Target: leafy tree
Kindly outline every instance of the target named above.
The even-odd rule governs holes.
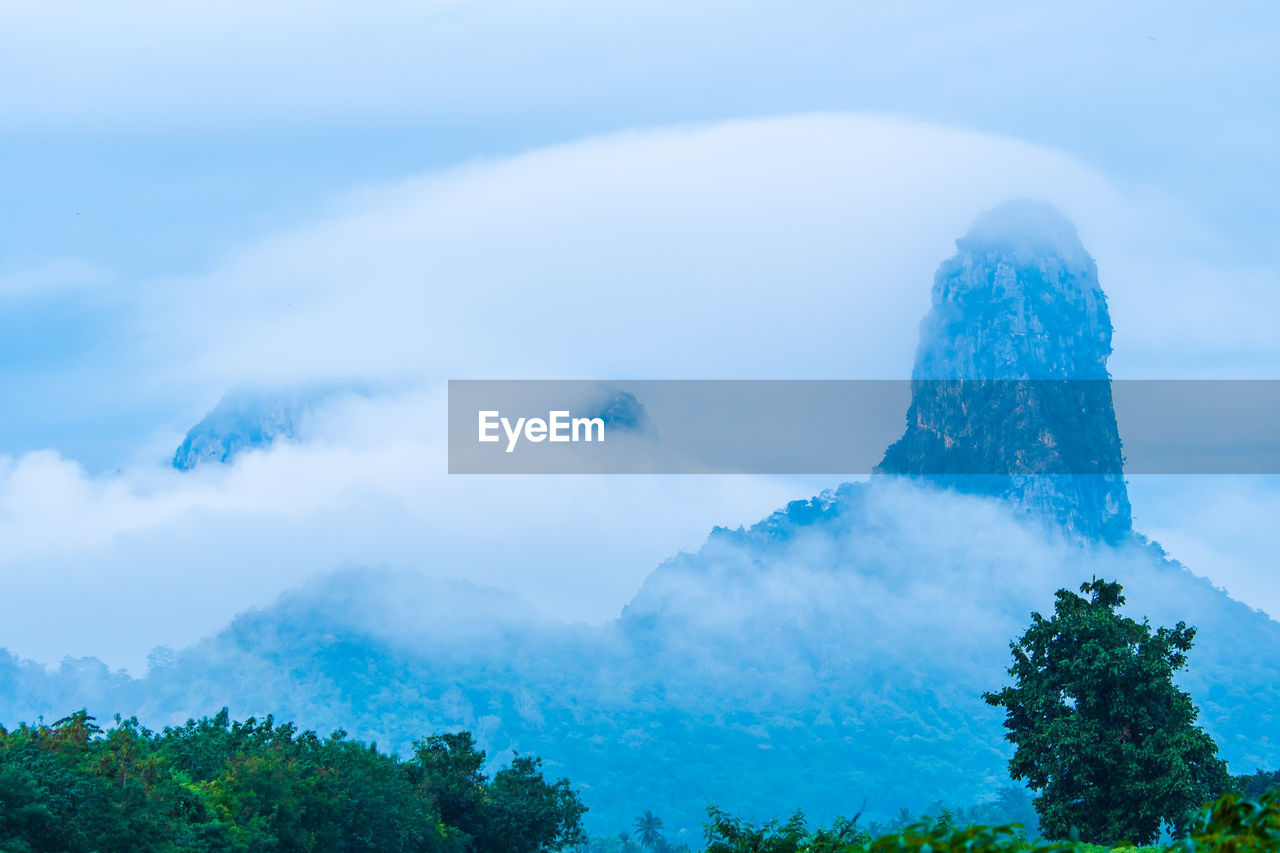
[[[1025,787],[1009,785],[1000,789],[993,798],[963,810],[963,819],[960,819],[960,810],[956,811],[958,822],[964,824],[1001,825],[1019,825],[1029,838],[1040,837],[1038,818],[1031,796]]]
[[[1056,595],[1055,614],[1047,620],[1036,612],[1026,633],[1011,645],[1014,661],[1009,671],[1015,685],[983,696],[989,704],[1006,708],[1006,738],[1017,747],[1009,766],[1011,775],[1040,792],[1034,801],[1043,832],[1050,837],[1066,837],[1074,832],[1084,840],[1099,843],[1119,840],[1152,843],[1165,823],[1181,830],[1195,808],[1233,786],[1212,739],[1194,723],[1198,713],[1189,696],[1174,685],[1173,674],[1184,667],[1196,631],[1183,623],[1157,630],[1116,613],[1124,601],[1121,584],[1094,579],[1080,587],[1087,598],[1062,589]]]
[[[484,806],[486,776],[483,772],[485,753],[477,748],[470,732],[464,731],[431,736],[415,743],[413,765],[414,777],[438,812],[443,823],[464,833],[468,839],[485,835]]]
[[[1237,789],[1247,799],[1256,800],[1266,793],[1280,786],[1280,771],[1267,772],[1260,769],[1251,775],[1247,774],[1235,777]]]
[[[66,844],[58,825],[58,821],[36,776],[24,768],[5,764],[0,766],[0,850],[18,853],[62,846]]]
[[[809,831],[803,812],[798,811],[784,823],[776,820],[756,826],[710,805],[704,831],[707,843],[706,853],[847,853],[862,853],[871,837],[857,826],[858,815],[851,819],[837,818],[831,827]]]
[[[541,853],[585,842],[581,819],[586,809],[566,778],[549,783],[542,777],[541,759],[517,755],[509,766],[498,771],[490,781],[484,773],[485,753],[477,748],[469,731],[429,737],[415,745],[414,766],[418,781],[447,826],[455,828],[462,841],[458,848],[476,853]]]
[[[1183,844],[1183,851],[1211,851],[1215,853],[1236,853],[1240,851],[1267,851],[1280,849],[1280,789],[1273,788],[1256,798],[1242,797],[1235,793],[1228,794],[1198,811],[1190,822],[1188,837]]]
[[[584,837],[581,820],[586,808],[564,777],[550,784],[542,777],[540,757],[516,756],[510,765],[495,774],[488,792],[489,816],[486,824],[487,836],[475,849],[480,853],[538,853],[557,850],[581,843]]]
[[[414,761],[406,762],[348,738],[341,730],[326,738],[268,718],[234,723],[224,712],[157,733],[120,717],[104,732],[84,710],[48,725],[21,726],[11,732],[0,729],[0,853],[223,853],[259,851],[425,853],[541,853],[579,842],[583,807],[566,780],[545,781],[539,759],[519,756],[489,779],[481,771],[485,758],[466,734],[446,735],[421,741]],[[442,819],[445,810],[459,825]]]
[[[759,827],[711,806],[708,810],[708,822],[703,826],[707,844],[706,853],[784,853],[796,853],[801,850],[808,836],[803,813],[797,812],[784,823],[774,820]]]

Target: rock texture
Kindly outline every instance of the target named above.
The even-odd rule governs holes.
[[[190,470],[205,464],[226,464],[242,453],[251,449],[268,447],[277,441],[296,438],[310,412],[319,400],[318,394],[298,392],[286,393],[236,390],[227,393],[203,419],[190,429],[175,453],[172,466],[180,470]]]
[[[923,321],[913,377],[913,393],[904,437],[887,449],[879,473],[921,476],[962,491],[1006,498],[1026,513],[1041,515],[1088,539],[1116,542],[1131,534],[1131,512],[1122,472],[1123,460],[1106,364],[1111,351],[1112,326],[1094,262],[1081,243],[1073,225],[1050,205],[1016,200],[984,213],[957,243],[957,253],[940,266],[933,286],[931,311]]]

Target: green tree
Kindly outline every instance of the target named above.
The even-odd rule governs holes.
[[[579,845],[584,839],[582,817],[587,809],[565,777],[549,783],[542,775],[540,758],[516,755],[509,766],[497,771],[488,787],[488,815],[484,842],[476,845],[477,853],[541,853]]]
[[[485,753],[477,748],[470,732],[463,731],[430,736],[414,744],[413,768],[418,782],[434,806],[444,824],[462,832],[470,839],[485,834],[485,788],[487,778],[483,771]]]
[[[483,774],[484,756],[467,733],[431,737],[420,743],[413,761],[406,762],[336,732],[327,738],[268,718],[233,722],[227,711],[157,733],[120,717],[105,731],[83,710],[49,725],[21,726],[11,732],[0,727],[0,853],[252,853],[256,851],[419,853],[542,853],[580,842],[583,807],[567,780],[545,781],[538,758],[519,756],[489,779]]]
[[[0,762],[0,850],[22,852],[69,847],[59,827],[57,815],[52,811],[38,779],[29,769]]]
[[[1246,798],[1255,800],[1273,789],[1280,787],[1280,771],[1267,772],[1260,769],[1253,774],[1248,774],[1237,776],[1235,778],[1239,792]]]
[[[1117,610],[1125,601],[1120,584],[1096,579],[1080,587],[1087,598],[1062,589],[1056,595],[1055,614],[1049,619],[1033,613],[1031,627],[1011,646],[1014,662],[1009,671],[1015,685],[983,696],[989,704],[1006,709],[1006,738],[1017,747],[1009,765],[1012,778],[1025,781],[1040,794],[1034,799],[1042,830],[1049,837],[1065,837],[1076,831],[1082,840],[1098,843],[1126,840],[1145,844],[1153,841],[1165,823],[1180,831],[1197,807],[1233,786],[1213,740],[1195,722],[1198,713],[1189,696],[1174,685],[1173,674],[1185,667],[1196,631],[1183,623],[1153,631],[1148,623],[1121,616]]]
[[[797,812],[785,822],[774,820],[762,825],[756,825],[722,811],[714,806],[708,806],[708,820],[704,825],[704,833],[706,840],[706,853],[799,853],[810,839],[803,813]]]
[[[496,772],[491,781],[484,773],[485,753],[477,748],[469,731],[429,737],[415,745],[413,766],[416,778],[438,812],[443,823],[460,833],[458,849],[479,853],[540,853],[580,844],[585,840],[581,819],[586,809],[566,778],[549,783],[542,775],[540,758],[516,755],[510,765]]]

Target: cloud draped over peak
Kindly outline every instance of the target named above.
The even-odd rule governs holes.
[[[55,452],[18,455],[0,464],[0,566],[21,580],[2,619],[16,631],[15,651],[47,660],[94,650],[113,662],[139,662],[152,644],[182,645],[305,578],[349,561],[411,566],[437,577],[463,577],[528,594],[545,613],[595,620],[612,616],[661,557],[697,544],[711,524],[744,524],[810,489],[772,480],[519,478],[506,482],[445,476],[442,395],[446,378],[850,378],[907,376],[934,271],[979,212],[1010,198],[1041,198],[1065,212],[1096,259],[1116,327],[1116,375],[1180,375],[1182,365],[1212,363],[1228,375],[1277,369],[1280,353],[1267,322],[1280,308],[1258,271],[1228,268],[1193,253],[1203,235],[1185,214],[1129,195],[1072,156],[1012,139],[878,115],[815,114],[673,127],[605,136],[373,187],[339,200],[313,222],[248,245],[208,271],[117,290],[119,300],[135,300],[138,342],[112,370],[112,382],[194,409],[185,429],[229,387],[357,383],[383,390],[380,397],[334,409],[306,441],[244,456],[233,467],[185,476],[165,469],[178,438],[118,472],[94,474]],[[126,636],[111,629],[123,617],[134,627]]]
[[[1194,358],[1252,366],[1280,365],[1280,351],[1251,302],[1276,303],[1257,269],[1223,269],[1178,247],[1195,244],[1195,224],[1180,214],[1126,195],[1076,158],[1015,140],[876,115],[820,114],[686,126],[606,136],[414,178],[348,196],[318,221],[250,246],[207,274],[155,286],[146,296],[149,338],[171,379],[218,389],[235,384],[488,377],[889,377],[906,375],[934,270],[979,212],[1010,198],[1031,197],[1054,203],[1076,223],[1086,248],[1096,256],[1117,326],[1115,370],[1174,375]],[[1205,283],[1229,277],[1234,287],[1214,290]]]

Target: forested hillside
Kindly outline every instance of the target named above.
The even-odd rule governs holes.
[[[482,770],[485,757],[466,732],[423,738],[405,761],[347,737],[341,730],[327,737],[267,718],[233,723],[224,709],[219,714],[154,733],[131,719],[102,730],[83,710],[51,725],[23,726],[0,734],[0,852],[17,853],[256,851],[454,851],[472,853],[535,853],[579,843],[584,807],[567,780],[546,781],[537,758],[521,756],[489,777]]]

